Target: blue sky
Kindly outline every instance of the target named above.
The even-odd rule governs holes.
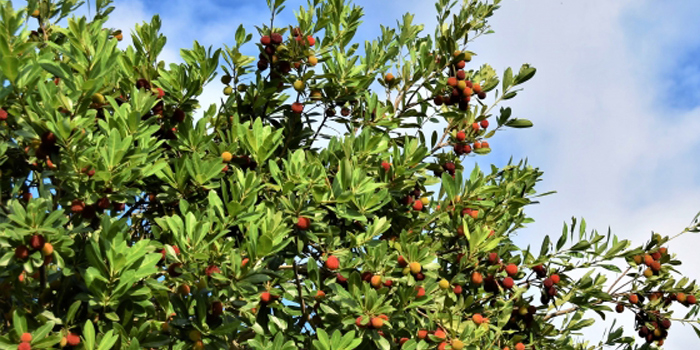
[[[492,21],[496,33],[482,38],[470,48],[478,54],[473,64],[489,63],[501,73],[507,66],[518,67],[523,63],[532,63],[539,73],[525,85],[525,91],[509,103],[516,117],[531,119],[536,127],[525,130],[507,130],[490,141],[493,151],[488,157],[469,158],[485,169],[491,163],[501,166],[512,156],[516,160],[528,157],[531,164],[545,170],[544,181],[539,184],[539,192],[558,190],[558,194],[543,198],[540,205],[529,208],[529,212],[537,221],[518,235],[518,242],[538,247],[545,234],[558,235],[563,222],[574,216],[586,218],[589,227],[606,233],[608,226],[619,236],[640,244],[652,230],[668,236],[680,232],[700,209],[700,164],[696,161],[700,150],[700,44],[699,1],[677,0],[661,1],[643,0],[591,0],[581,1],[515,0],[505,2]],[[165,1],[119,0],[108,24],[128,33],[135,23],[149,20],[153,14],[160,14],[168,43],[161,58],[167,62],[179,62],[178,48],[191,48],[193,40],[216,47],[232,43],[234,31],[242,22],[251,33],[256,25],[270,22],[265,0],[227,1],[202,0],[198,1],[173,0]],[[357,39],[370,40],[379,35],[379,23],[392,26],[406,12],[417,13],[415,22],[427,24],[426,29],[432,34],[435,17],[432,1],[357,0],[356,4],[366,7],[364,22]],[[700,261],[694,247],[700,242],[698,236],[684,236],[670,244],[670,253],[676,253],[685,264],[679,270],[695,278],[700,278],[695,268]],[[677,349],[698,342],[691,327],[674,326],[666,348]],[[217,80],[206,88],[201,101],[205,107],[218,101],[223,87]],[[293,19],[291,9],[297,9],[301,1],[289,1],[285,12],[277,21],[288,23]],[[631,327],[631,315],[624,314],[622,320]],[[125,48],[131,41],[126,35],[120,46]]]

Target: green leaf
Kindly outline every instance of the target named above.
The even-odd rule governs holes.
[[[506,126],[514,128],[528,128],[533,126],[533,124],[530,120],[524,119],[509,119],[505,124]]]

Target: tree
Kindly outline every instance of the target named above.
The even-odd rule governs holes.
[[[268,0],[272,20],[252,34],[240,25],[235,33],[235,46],[214,50],[198,44],[180,51],[185,63],[166,65],[157,58],[165,44],[158,15],[132,32],[133,45],[121,50],[122,31],[104,26],[113,7],[110,0],[96,1],[93,18],[69,18],[67,28],[59,25],[81,5],[75,0],[31,0],[22,9],[2,0],[0,22],[1,191],[0,242],[0,344],[3,348],[36,349],[71,346],[77,349],[193,348],[198,349],[542,349],[647,348],[662,344],[672,323],[695,323],[697,286],[673,270],[680,263],[666,246],[672,238],[654,234],[642,246],[588,229],[584,221],[573,220],[554,241],[547,236],[538,252],[512,243],[511,236],[532,220],[523,210],[538,197],[535,186],[544,173],[522,161],[484,172],[469,161],[490,152],[489,140],[501,129],[533,126],[504,106],[536,72],[529,64],[497,74],[490,65],[473,66],[468,44],[492,30],[488,23],[500,0],[436,1],[438,27],[431,35],[407,13],[395,28],[383,27],[379,39],[361,44],[353,40],[364,10],[342,0],[313,0],[296,14],[297,23],[277,23],[274,17],[284,9],[283,0]],[[613,324],[600,344],[579,339],[580,332],[614,310],[634,319],[639,339]],[[202,118],[194,119],[204,85],[214,82],[221,67],[224,87],[221,104],[207,107]],[[672,306],[680,304],[691,310],[683,318],[672,318]],[[683,233],[700,231],[696,216]],[[243,55],[244,47],[258,49],[259,57]],[[429,126],[444,132],[424,135]],[[329,135],[332,126],[345,129]]]

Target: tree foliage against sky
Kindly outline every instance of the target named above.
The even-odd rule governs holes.
[[[492,32],[488,20],[500,6],[500,0],[436,1],[437,28],[429,32],[406,13],[394,27],[382,26],[378,39],[362,43],[354,40],[364,9],[344,0],[313,0],[295,11],[297,23],[280,23],[274,18],[285,9],[284,0],[268,0],[272,20],[256,28],[236,27],[233,46],[215,49],[198,44],[179,51],[184,63],[167,65],[158,58],[166,42],[158,15],[127,33],[104,26],[113,7],[111,0],[90,2],[90,18],[72,15],[83,3],[76,0],[0,1],[0,348],[28,350],[67,347],[78,349],[490,349],[644,349],[659,346],[681,323],[696,324],[698,286],[676,272],[671,237],[654,234],[640,246],[587,228],[584,220],[575,220],[534,248],[517,246],[511,238],[532,220],[524,210],[543,196],[534,190],[544,173],[522,161],[482,170],[472,160],[489,154],[498,130],[533,126],[506,105],[536,73],[529,64],[501,70],[471,63],[470,43]],[[203,86],[218,80],[225,84],[219,105],[199,106]],[[604,335],[581,337],[592,324],[607,319],[611,328]],[[614,310],[635,321],[635,329],[624,329],[608,319]],[[700,230],[697,216],[683,234]],[[133,42],[125,49],[117,43],[130,34]],[[203,118],[192,117],[203,107]],[[245,55],[253,47],[260,54]]]

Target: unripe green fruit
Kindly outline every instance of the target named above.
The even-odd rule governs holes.
[[[240,92],[245,92],[247,89],[247,85],[243,84],[241,84],[237,86],[237,90]]]
[[[221,77],[221,82],[224,84],[229,84],[231,82],[232,78],[230,75],[225,75]]]
[[[224,95],[231,95],[233,91],[232,87],[228,86],[226,87],[225,87],[223,91]]]
[[[100,105],[105,103],[105,99],[103,95],[99,93],[94,93],[91,97],[92,102],[96,104],[100,104]]]

